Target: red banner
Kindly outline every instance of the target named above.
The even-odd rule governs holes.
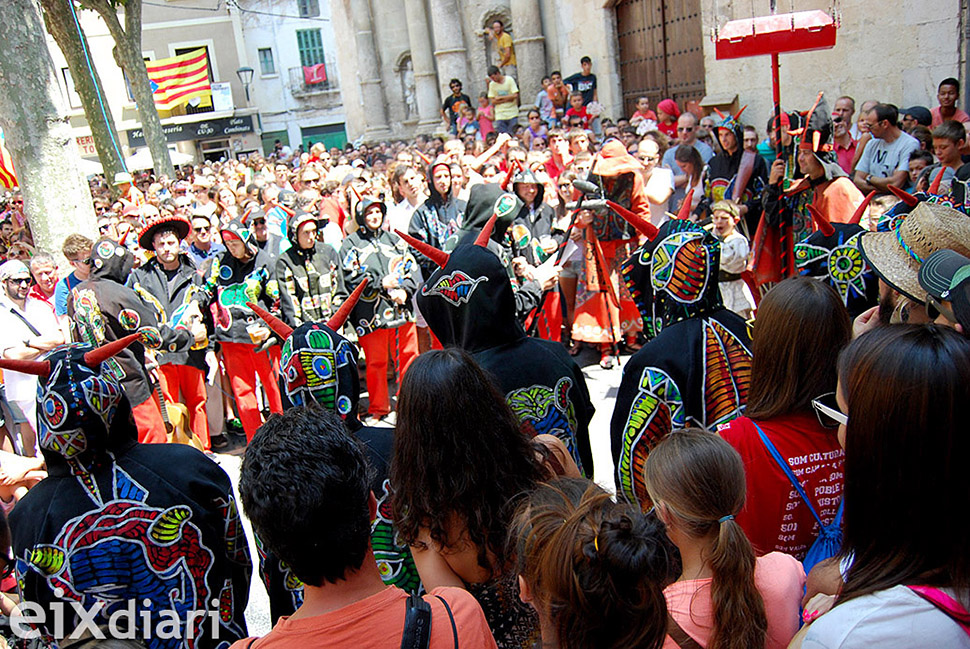
[[[327,81],[326,67],[325,62],[311,66],[303,66],[304,80],[305,84],[308,85],[323,83]]]

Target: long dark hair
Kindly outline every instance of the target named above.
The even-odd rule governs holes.
[[[674,157],[676,162],[691,163],[693,167],[693,173],[688,180],[688,190],[696,184],[701,177],[704,167],[704,162],[702,157],[698,150],[692,145],[679,145],[675,151]]]
[[[806,277],[794,277],[777,284],[766,294],[759,307],[752,334],[752,366],[746,414],[750,418],[762,420],[790,413],[811,411],[811,400],[818,396],[835,390],[837,355],[848,342],[851,334],[851,321],[847,311],[835,290],[826,283]]]
[[[754,582],[755,552],[740,525],[733,518],[745,505],[746,485],[743,461],[738,453],[719,436],[696,429],[672,432],[660,442],[648,456],[645,469],[647,489],[653,502],[664,507],[679,520],[685,533],[696,539],[715,535],[708,560],[712,572],[711,595],[714,623],[707,649],[747,649],[764,646],[767,629],[767,619],[763,599]]]
[[[459,348],[425,352],[411,364],[401,383],[390,480],[394,488],[392,503],[395,524],[400,535],[409,544],[416,546],[421,528],[427,529],[432,540],[444,547],[455,540],[453,526],[456,521],[465,526],[469,538],[478,548],[478,562],[483,568],[501,571],[507,562],[506,545],[508,531],[518,498],[533,488],[545,476],[537,453],[494,383],[469,354]],[[495,565],[489,560],[489,552],[495,557]]]
[[[635,506],[614,502],[606,491],[586,479],[562,478],[538,486],[520,505],[510,540],[516,547],[517,570],[528,585],[541,616],[548,618],[556,630],[557,640],[559,649],[660,649],[666,636],[667,609],[663,589],[670,579],[668,545],[662,524],[653,516],[645,516]]]
[[[970,589],[970,523],[965,513],[970,511],[970,474],[965,465],[970,449],[967,424],[970,419],[970,343],[952,329],[935,325],[894,325],[879,327],[852,342],[840,356],[838,371],[841,391],[848,405],[848,423],[845,430],[845,465],[843,553],[854,555],[839,602],[902,584],[918,584]]]

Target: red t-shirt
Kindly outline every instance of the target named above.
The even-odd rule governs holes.
[[[583,119],[582,129],[589,129],[590,118],[591,119],[586,110],[586,106],[582,106],[580,110],[571,107],[565,114],[565,119],[568,120],[573,117],[579,117]]]
[[[741,417],[720,428],[718,433],[737,450],[743,459],[746,473],[747,495],[745,506],[736,518],[759,555],[774,551],[786,552],[801,561],[819,533],[818,524],[785,474],[766,449],[752,421],[746,417]],[[793,414],[758,422],[765,434],[786,460],[824,523],[828,524],[835,518],[842,495],[844,476],[844,451],[839,444],[836,431],[822,428],[813,414]]]
[[[665,134],[670,138],[677,138],[677,120],[669,124],[662,122],[658,122],[658,130]]]

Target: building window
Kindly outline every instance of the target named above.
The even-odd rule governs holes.
[[[320,15],[319,0],[298,0],[298,4],[299,14],[301,18],[308,18],[317,17]]]
[[[324,63],[325,59],[322,37],[320,29],[309,29],[305,30],[297,30],[296,33],[301,63],[302,67],[309,67]]]
[[[258,56],[261,76],[276,75],[275,64],[271,48],[260,48],[258,51]]]

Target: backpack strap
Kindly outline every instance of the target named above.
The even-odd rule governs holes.
[[[408,596],[406,611],[405,622],[401,643],[401,649],[428,649],[430,643],[431,623],[432,612],[429,604],[419,595],[413,593]]]
[[[821,530],[826,527],[817,513],[798,479],[794,474],[791,468],[774,445],[769,439],[758,424],[754,420],[750,420],[757,430],[763,444],[778,465],[783,471],[817,522]],[[842,505],[841,502],[835,522],[841,522]]]
[[[700,644],[684,631],[668,611],[666,633],[677,645],[681,649],[704,649]]]
[[[907,587],[925,600],[933,604],[936,608],[956,622],[967,635],[970,636],[970,613],[963,607],[961,603],[943,591],[937,588],[925,586],[912,585]]]
[[[449,604],[444,598],[439,595],[435,596],[442,602],[449,617],[453,633],[454,641],[454,649],[459,649],[459,644],[457,632],[456,622]]]

